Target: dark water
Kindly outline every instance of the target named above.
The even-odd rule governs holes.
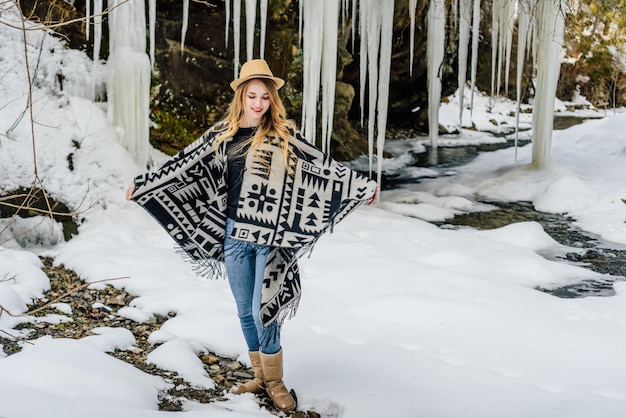
[[[595,119],[595,117],[593,118],[573,116],[563,116],[555,115],[553,122],[553,130],[562,130],[582,123],[586,120]]]
[[[470,162],[480,154],[486,152],[490,152],[515,146],[514,140],[510,140],[505,142],[499,143],[473,145],[455,146],[440,146],[433,150],[428,146],[426,146],[426,152],[412,152],[413,164],[407,167],[426,168],[430,168],[441,171],[442,174],[431,176],[426,175],[416,176],[409,170],[399,171],[392,174],[387,173],[383,173],[382,189],[387,190],[394,189],[403,185],[420,183],[422,179],[426,178],[439,177],[445,174],[445,169],[452,169],[461,166]],[[527,144],[531,141],[519,139],[518,146],[522,146]]]

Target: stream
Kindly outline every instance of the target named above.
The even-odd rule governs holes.
[[[538,222],[553,239],[561,244],[576,249],[564,256],[560,261],[579,265],[598,273],[597,279],[586,280],[555,288],[536,287],[536,289],[561,298],[573,298],[591,296],[611,296],[615,294],[613,283],[626,280],[626,249],[616,244],[603,242],[597,237],[574,226],[574,220],[565,215],[540,212],[535,210],[531,202],[503,202],[483,201],[498,208],[488,212],[477,212],[459,215],[446,222],[434,223],[440,226],[472,227],[478,229],[493,229],[502,227],[512,223],[533,221]],[[414,155],[414,167],[435,168],[444,169],[462,165],[469,162],[482,152],[488,152],[514,145],[512,140],[505,143],[449,147],[438,147],[436,156],[428,155],[429,151]],[[386,189],[395,188],[401,184],[421,182],[419,178],[413,179],[401,176],[387,176],[385,180]],[[554,129],[563,129],[583,122],[583,118],[569,117],[555,117]],[[524,142],[520,141],[519,146],[529,143],[528,139]]]
[[[564,286],[555,288],[545,288],[539,287],[535,289],[563,298],[572,298],[590,296],[611,296],[615,294],[613,287],[613,282],[626,280],[626,249],[614,248],[614,245],[601,242],[598,238],[587,232],[579,230],[572,225],[573,219],[563,215],[536,211],[530,202],[490,202],[484,202],[498,207],[498,209],[488,212],[479,212],[457,215],[452,220],[438,225],[468,226],[478,229],[492,229],[502,227],[512,223],[533,221],[541,224],[545,232],[561,244],[579,250],[567,253],[560,261],[579,265],[606,276],[600,276],[593,280],[584,280]]]

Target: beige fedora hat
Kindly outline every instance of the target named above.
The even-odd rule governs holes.
[[[236,90],[239,85],[249,80],[257,78],[263,78],[272,80],[275,84],[277,89],[280,89],[284,84],[284,80],[278,77],[274,77],[266,61],[262,59],[254,59],[243,64],[240,71],[239,78],[231,82],[230,85],[233,90]]]

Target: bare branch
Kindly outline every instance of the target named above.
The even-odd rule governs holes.
[[[21,341],[29,344],[34,345],[32,342],[20,337],[15,336],[11,334],[5,330],[0,329],[0,333],[1,332],[7,335],[11,338],[16,341]],[[4,309],[4,308],[0,306],[0,317]]]
[[[214,8],[217,7],[216,5],[204,0],[192,0],[193,2],[201,4],[206,6],[210,8]]]
[[[75,216],[79,213],[75,212],[71,212],[67,213],[61,212],[56,212],[51,209],[50,210],[42,209],[37,208],[25,205],[19,205],[1,201],[7,198],[0,198],[0,206],[4,206],[14,208],[20,210],[26,209],[31,212],[41,213],[42,214],[54,216]]]
[[[116,280],[128,279],[128,276],[123,276],[121,277],[106,279],[99,280],[83,284],[67,291],[67,292],[60,296],[50,301],[43,305],[24,314],[14,314],[12,313],[1,305],[0,306],[0,318],[4,312],[5,313],[12,317],[17,318],[31,316],[45,309],[51,305],[68,296],[93,284],[113,281]]]
[[[78,18],[72,19],[65,21],[52,21],[46,20],[42,21],[35,17],[29,17],[24,19],[42,25],[28,28],[24,28],[24,30],[29,31],[42,30],[43,28],[52,30],[75,23],[85,22],[96,17],[101,17],[105,16],[115,9],[128,2],[130,0],[125,0],[120,3],[106,9],[100,13]],[[4,21],[0,21],[0,23],[15,29],[22,29],[22,27],[16,26]],[[21,8],[19,12],[23,14]],[[12,3],[11,1],[6,3]]]
[[[112,281],[117,280],[128,279],[128,276],[124,276],[115,278],[108,279],[104,279],[83,284],[72,289],[60,296],[40,307],[30,311],[23,315],[17,315],[20,316],[29,316],[34,314],[48,307],[52,304],[57,302],[62,299],[68,296],[93,284]]]

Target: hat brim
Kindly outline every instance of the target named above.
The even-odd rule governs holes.
[[[277,77],[261,75],[252,75],[247,77],[241,78],[235,80],[230,83],[231,88],[236,91],[239,86],[243,83],[250,80],[255,79],[268,79],[273,81],[276,86],[277,90],[281,88],[285,83],[283,79]]]

